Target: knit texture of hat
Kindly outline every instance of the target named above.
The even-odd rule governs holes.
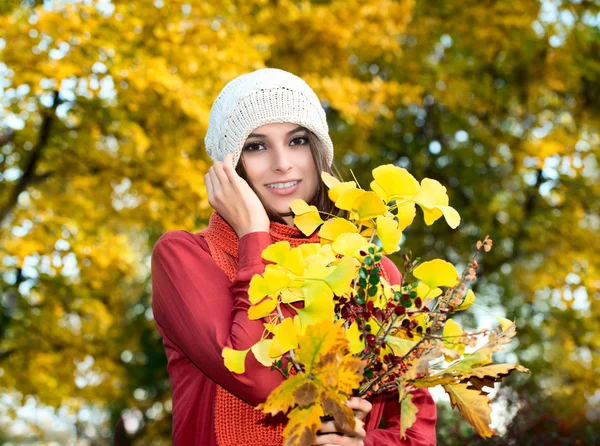
[[[212,106],[209,118],[209,125],[205,140],[206,151],[213,161],[223,161],[224,156],[230,153],[234,154],[233,165],[237,166],[245,141],[250,133],[257,128],[270,123],[294,123],[311,130],[320,141],[325,151],[327,164],[331,166],[333,159],[333,146],[330,136],[325,112],[316,94],[304,80],[297,76],[284,70],[272,68],[263,68],[237,77],[224,86]]]

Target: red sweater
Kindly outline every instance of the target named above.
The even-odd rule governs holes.
[[[252,275],[263,273],[266,264],[260,254],[273,240],[268,232],[256,232],[245,235],[239,240],[237,274],[232,283],[212,259],[207,243],[201,236],[181,230],[167,232],[159,238],[152,252],[151,270],[152,282],[152,307],[157,328],[162,336],[168,362],[167,369],[170,377],[173,408],[173,442],[175,446],[187,445],[218,446],[215,437],[213,409],[217,383],[239,398],[254,406],[262,402],[282,380],[280,373],[261,366],[250,353],[246,361],[246,372],[240,375],[230,372],[224,365],[221,353],[224,347],[241,350],[250,347],[260,338],[264,328],[262,321],[249,321],[247,313],[250,304],[247,292]],[[365,445],[435,445],[436,406],[428,391],[422,388],[415,392],[414,402],[418,407],[417,420],[407,432],[407,439],[399,440],[399,406],[396,395],[372,399],[373,409],[367,420]],[[400,273],[392,262],[384,256],[383,264],[392,284],[399,282]],[[385,429],[377,429],[382,418],[385,424]]]

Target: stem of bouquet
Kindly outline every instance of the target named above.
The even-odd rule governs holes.
[[[290,349],[287,355],[288,358],[292,363],[297,371],[298,372],[303,372],[302,368],[298,362],[295,355],[294,349]],[[281,321],[282,323],[285,318],[281,310],[280,305],[278,302],[276,308],[280,323]]]
[[[432,309],[433,311],[439,308],[438,312],[434,318],[431,328],[432,334],[441,328],[441,323],[445,317],[445,311],[455,295],[458,289],[465,285],[467,281],[465,279],[469,270],[475,259],[481,249],[481,247],[485,245],[490,236],[486,236],[481,246],[477,248],[462,274],[458,284],[447,291],[445,295],[438,300]]]

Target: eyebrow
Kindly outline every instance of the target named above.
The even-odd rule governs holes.
[[[300,126],[286,133],[286,136],[297,132],[302,130],[306,130],[304,127]],[[267,135],[255,133],[250,133],[252,134],[248,135],[248,138],[257,137],[267,137]]]

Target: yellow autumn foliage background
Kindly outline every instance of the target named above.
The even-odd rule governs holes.
[[[153,244],[162,233],[173,229],[200,230],[211,215],[202,178],[210,164],[203,147],[210,107],[221,88],[236,76],[265,66],[294,71],[313,87],[326,109],[338,165],[347,178],[351,169],[365,188],[373,168],[389,162],[408,169],[416,178],[435,178],[447,187],[451,204],[463,218],[458,230],[415,223],[406,229],[404,247],[427,259],[444,258],[460,267],[466,263],[476,241],[490,234],[495,246],[482,263],[483,276],[474,288],[479,304],[518,323],[518,341],[501,359],[524,364],[533,375],[506,379],[493,407],[505,437],[486,440],[486,444],[554,442],[591,444],[599,439],[594,425],[600,418],[600,256],[598,252],[600,180],[600,5],[594,1],[365,0],[65,1],[3,1],[0,9],[0,442],[112,444],[169,444],[171,407],[166,361],[150,308],[149,258]],[[439,403],[438,440],[440,444],[480,444],[474,433],[442,399]],[[485,323],[485,313],[470,309],[461,315],[461,326],[475,329]]]

